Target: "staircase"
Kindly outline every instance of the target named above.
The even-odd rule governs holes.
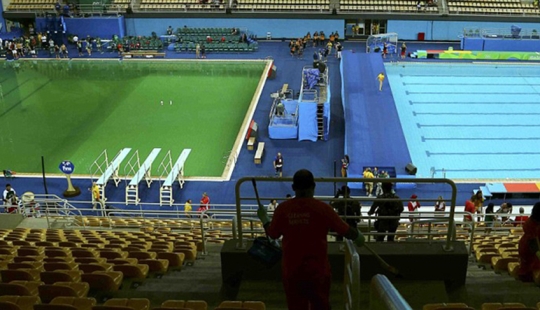
[[[324,140],[324,130],[325,126],[324,121],[324,103],[326,102],[327,98],[327,86],[325,85],[320,85],[318,91],[319,95],[317,99],[317,124],[318,140]]]

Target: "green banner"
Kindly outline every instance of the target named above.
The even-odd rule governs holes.
[[[460,59],[483,60],[512,60],[535,61],[540,61],[540,53],[534,52],[511,52],[489,51],[463,51],[449,52],[439,53],[439,59]]]

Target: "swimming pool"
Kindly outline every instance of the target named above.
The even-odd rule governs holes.
[[[418,167],[418,176],[427,177],[433,175],[441,178],[444,172],[446,177],[456,179],[540,179],[540,66],[535,64],[466,64],[400,63],[386,65],[386,71],[413,163]]]

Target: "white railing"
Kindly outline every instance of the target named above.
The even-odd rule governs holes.
[[[360,310],[360,300],[359,296],[360,292],[360,261],[358,252],[357,252],[355,244],[351,240],[345,239],[344,242],[345,252],[344,257],[345,261],[344,268],[344,288],[345,310]]]
[[[413,310],[410,306],[388,279],[386,276],[378,274],[373,277],[371,281],[370,290],[370,303],[369,309],[372,310]]]

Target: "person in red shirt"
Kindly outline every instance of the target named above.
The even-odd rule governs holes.
[[[305,310],[314,309],[327,310],[331,309],[329,301],[331,274],[327,250],[327,234],[331,230],[342,236],[354,241],[357,246],[363,246],[366,238],[355,228],[349,227],[329,205],[314,198],[315,183],[313,175],[309,170],[301,169],[294,174],[292,187],[295,192],[295,197],[280,204],[276,210],[271,223],[264,206],[260,205],[257,212],[270,238],[277,239],[283,236],[282,248],[283,252],[282,261],[282,278],[289,310]]]
[[[524,215],[524,208],[522,207],[520,207],[519,212],[521,214],[514,219],[514,226],[522,226],[529,218],[529,216]]]
[[[534,280],[533,276],[533,272],[540,269],[540,202],[537,202],[533,207],[530,218],[524,223],[523,228],[524,233],[519,242],[518,246],[520,266],[518,273],[520,280],[530,282]]]
[[[202,212],[207,210],[211,207],[209,207],[210,199],[206,192],[204,192],[200,201],[200,205],[198,209],[198,211]]]
[[[469,212],[473,214],[476,212],[475,204],[473,202],[474,196],[470,198],[472,199],[467,200],[465,204],[465,212]],[[472,216],[468,214],[465,214],[464,217],[464,221],[472,221]]]
[[[414,193],[411,197],[411,199],[408,203],[409,218],[411,222],[413,222],[415,217],[414,212],[416,212],[420,207],[420,203],[417,199],[417,195],[415,194]]]

